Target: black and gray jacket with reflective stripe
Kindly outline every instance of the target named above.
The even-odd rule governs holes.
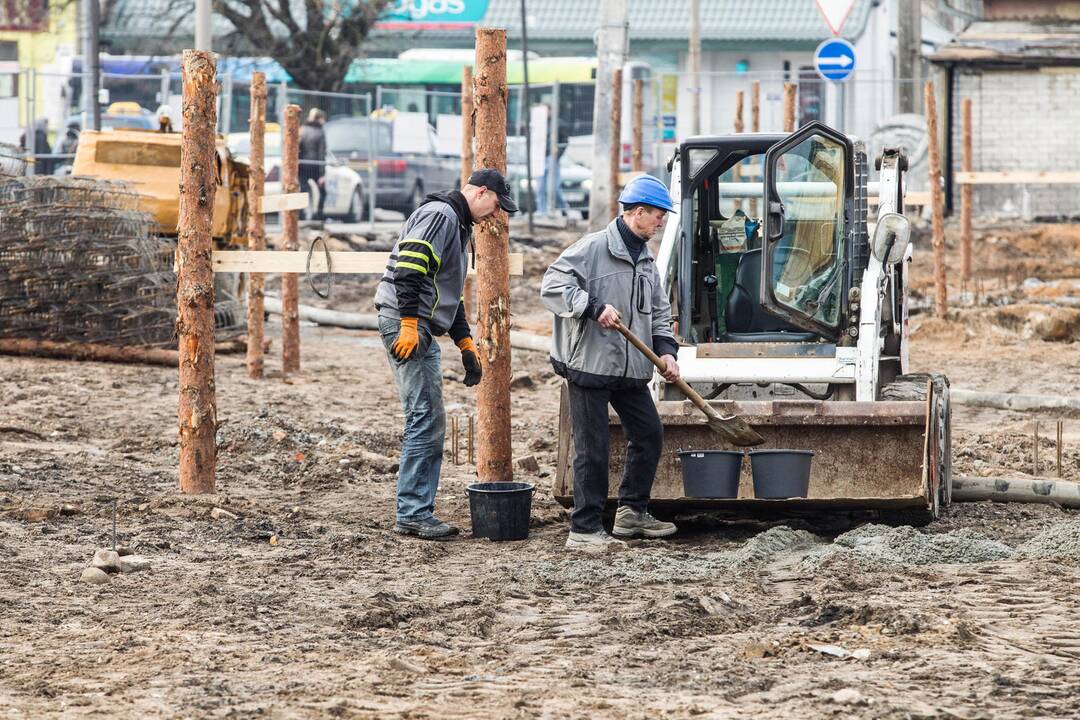
[[[454,209],[448,202],[433,200],[422,204],[406,221],[375,294],[375,305],[380,315],[393,318],[414,317],[435,336],[450,333],[455,342],[470,333],[462,307],[464,283],[468,267],[468,245],[471,240],[471,228],[463,225]]]

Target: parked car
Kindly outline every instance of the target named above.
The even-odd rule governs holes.
[[[394,152],[394,123],[388,120],[354,117],[330,120],[324,127],[328,149],[354,170],[366,178],[369,167],[369,132],[374,134],[376,149],[376,206],[410,213],[418,207],[427,193],[457,188],[460,183],[460,158],[437,154],[437,136],[434,128],[428,125],[425,151],[421,153],[408,153]]]
[[[573,161],[565,152],[560,159],[560,170],[559,177],[563,197],[571,210],[579,211],[584,219],[588,217],[592,174],[590,169]],[[507,177],[515,195],[515,199],[522,213],[526,212],[528,192],[525,137],[512,136],[507,138]],[[533,204],[534,212],[545,212],[546,208],[537,207],[540,190],[540,183],[544,182],[544,167],[532,167],[533,177]]]
[[[326,198],[323,210],[325,216],[342,218],[349,222],[360,222],[366,218],[368,209],[364,178],[353,169],[342,163],[334,153],[327,151],[324,188],[320,189],[316,182],[310,182],[308,188],[302,190],[309,192],[309,207],[302,213],[306,220],[314,217],[318,204],[320,191],[326,191]],[[265,155],[264,164],[266,175],[264,194],[272,195],[281,193],[281,131],[269,132],[265,136]],[[248,133],[230,133],[227,139],[230,152],[247,163],[250,156],[250,138]]]
[[[154,114],[134,102],[113,102],[101,115],[101,130],[125,129],[148,130],[158,130],[158,123]],[[64,129],[74,124],[82,130],[82,113],[69,115]]]

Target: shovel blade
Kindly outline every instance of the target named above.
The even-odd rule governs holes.
[[[746,447],[756,446],[764,443],[764,438],[749,425],[745,420],[738,416],[724,417],[717,414],[709,413],[707,423],[709,428],[735,446]]]

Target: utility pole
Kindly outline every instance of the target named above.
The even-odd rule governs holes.
[[[211,264],[213,204],[205,201],[216,193],[216,71],[213,53],[185,49],[182,56],[183,109],[185,117],[182,132],[178,236],[176,257],[177,275],[177,329],[179,358],[179,485],[183,493],[207,493],[215,490],[217,424],[214,357],[214,278]]]
[[[300,371],[300,349],[298,295],[298,275],[294,273],[282,273],[282,370],[283,378]],[[298,161],[299,120],[301,109],[298,105],[290,104],[285,107],[285,118],[282,151],[282,180],[283,192],[287,194],[299,192]],[[283,214],[283,245],[286,252],[299,250],[298,235],[298,210],[285,210]]]
[[[897,113],[920,113],[922,109],[920,103],[919,93],[921,82],[921,38],[922,4],[921,0],[898,0],[897,11],[897,54],[896,65]]]
[[[621,132],[622,67],[614,69],[613,86],[611,110],[611,124],[613,129],[609,160],[610,164],[610,175],[611,179],[609,189],[610,193],[609,210],[608,218],[612,218],[618,215],[619,178],[622,152]]]
[[[526,174],[527,195],[526,204],[529,232],[534,233],[533,185],[532,180],[533,173],[531,149],[532,145],[531,128],[531,114],[530,91],[528,64],[528,40],[527,27],[526,0],[521,0],[520,6],[521,10],[521,22],[523,65],[523,84],[524,98],[523,107],[525,116]]]
[[[633,82],[632,111],[632,140],[631,169],[635,172],[640,172],[644,170],[643,161],[643,78],[635,78]]]
[[[461,95],[462,99],[462,131],[461,168],[460,187],[464,189],[474,169],[474,132],[475,116],[472,66],[464,65],[463,71]],[[474,284],[471,276],[466,275],[463,292],[464,298],[464,310],[467,318],[471,323],[473,317],[472,310],[474,303]]]
[[[597,44],[598,64],[595,83],[593,122],[593,183],[590,199],[589,229],[593,231],[604,228],[611,219],[607,216],[611,186],[614,180],[610,175],[609,164],[612,144],[619,142],[619,128],[611,127],[610,118],[614,87],[614,71],[624,65],[627,40],[627,0],[602,0],[601,11],[601,24],[597,34]]]
[[[690,0],[689,13],[689,36],[688,69],[690,80],[691,123],[690,135],[695,136],[701,134],[701,84],[700,69],[701,47],[700,24],[700,0]]]
[[[196,49],[206,51],[212,51],[212,19],[211,0],[195,0],[195,43]]]
[[[478,347],[484,372],[477,394],[477,415],[479,426],[476,468],[481,483],[513,480],[510,405],[511,357],[510,338],[508,223],[506,213],[501,210],[477,226],[474,239],[479,272],[478,283]],[[506,141],[508,89],[506,75],[506,30],[479,27],[476,31],[476,45],[474,94],[477,167],[506,171]]]
[[[939,318],[944,318],[947,313],[947,290],[945,268],[945,244],[943,210],[944,200],[941,182],[941,154],[938,139],[936,106],[933,81],[927,81],[924,86],[924,102],[926,113],[929,165],[929,179],[932,207],[932,239],[935,285],[935,315]]]
[[[101,130],[100,109],[98,100],[100,84],[99,49],[99,5],[97,0],[82,0],[82,35],[83,57],[82,100],[84,119],[84,129]]]
[[[250,91],[251,99],[249,126],[250,152],[248,203],[248,248],[253,251],[266,250],[265,221],[261,208],[265,179],[264,157],[265,153],[265,115],[267,103],[267,90],[264,72],[252,72]],[[247,335],[246,366],[249,377],[256,379],[262,378],[264,373],[264,352],[263,348],[265,275],[260,272],[249,273],[248,284]]]

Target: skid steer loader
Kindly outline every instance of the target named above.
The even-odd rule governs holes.
[[[690,138],[681,144],[671,164],[671,196],[680,213],[668,219],[657,258],[658,270],[671,301],[682,376],[723,414],[739,413],[766,439],[763,447],[814,451],[807,498],[770,500],[754,499],[749,461],[744,461],[738,499],[684,498],[678,450],[733,449],[708,430],[702,415],[657,373],[651,384],[665,430],[664,448],[652,494],[654,509],[720,511],[742,517],[869,511],[902,517],[905,522],[928,521],[950,502],[950,410],[947,380],[942,376],[908,375],[907,290],[912,253],[909,224],[903,213],[905,159],[901,151],[886,149],[878,160],[879,182],[868,184],[868,161],[863,145],[816,121],[790,135],[746,134]],[[573,441],[564,391],[561,413],[555,495],[565,506],[572,505]],[[626,444],[617,416],[611,412],[611,500],[617,496]],[[877,213],[869,214],[870,191],[877,191]]]

